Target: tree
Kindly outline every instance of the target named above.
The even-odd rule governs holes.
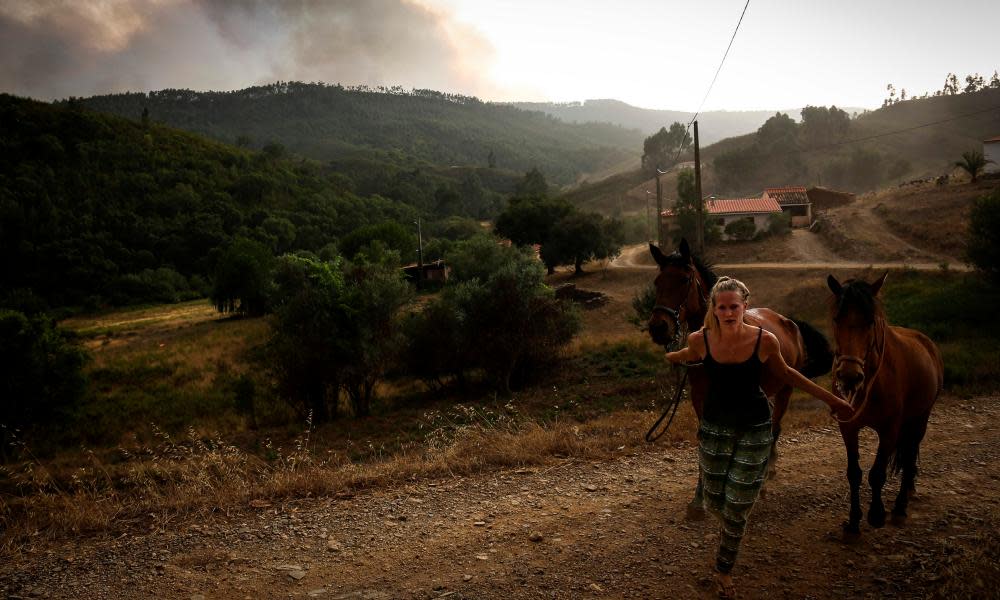
[[[1000,89],[1000,76],[995,69],[994,73],[989,82],[989,87],[992,89]]]
[[[537,260],[532,252],[527,247],[503,245],[496,237],[486,234],[480,234],[455,245],[446,258],[452,267],[452,279],[457,282],[476,280],[484,282],[506,265],[515,264],[520,269],[529,269],[528,264],[537,264]]]
[[[959,90],[959,85],[957,77],[954,73],[949,73],[946,78],[942,91],[942,95],[956,95]]]
[[[797,131],[797,126],[794,120],[786,114],[778,112],[774,116],[769,118],[758,130],[755,137],[757,143],[763,150],[769,150],[777,146],[785,148],[794,148]]]
[[[982,196],[973,202],[969,215],[968,237],[966,247],[966,257],[969,262],[996,282],[1000,283],[1000,234],[1000,189],[995,189],[990,194]]]
[[[621,246],[621,227],[613,225],[620,222],[606,219],[601,215],[594,213],[573,212],[556,223],[548,240],[541,248],[541,258],[551,273],[557,265],[570,264],[574,265],[574,273],[578,275],[582,273],[582,263],[594,259],[604,259],[619,255]]]
[[[367,256],[369,260],[383,253],[372,249],[373,244],[379,242],[385,247],[397,252],[402,262],[409,262],[415,257],[417,248],[417,241],[415,232],[395,221],[385,221],[381,223],[362,226],[342,238],[339,243],[339,247],[343,256],[353,260],[360,254]]]
[[[232,313],[244,316],[257,316],[269,311],[269,298],[272,291],[272,276],[274,259],[269,248],[259,242],[238,237],[223,253],[219,259],[215,270],[210,298],[218,311],[224,313]]]
[[[692,138],[684,125],[678,122],[671,123],[670,130],[662,128],[656,133],[644,140],[643,148],[642,165],[644,169],[650,170],[658,168],[666,168],[675,163],[675,157],[690,147],[692,143]]]
[[[354,348],[349,335],[354,315],[346,300],[345,283],[340,261],[324,262],[290,255],[280,258],[276,269],[275,316],[270,337],[266,345],[264,366],[276,382],[279,392],[302,417],[311,413],[314,422],[322,423],[337,415],[339,391],[346,365]]]
[[[531,169],[517,185],[515,191],[515,196],[522,198],[547,198],[549,193],[549,188],[546,179],[537,167]]]
[[[546,244],[550,237],[553,225],[566,216],[573,212],[573,207],[563,199],[529,198],[515,197],[510,200],[506,209],[498,216],[495,227],[497,234],[507,238],[517,245]]]
[[[962,153],[962,160],[954,163],[956,167],[960,168],[970,174],[972,184],[977,181],[979,173],[985,168],[986,164],[994,162],[991,160],[985,159],[982,153],[975,150]]]
[[[985,87],[983,75],[982,76],[977,73],[973,75],[968,75],[965,77],[966,85],[963,89],[963,93],[974,93]]]
[[[683,238],[696,239],[699,205],[704,211],[704,202],[698,198],[693,169],[684,169],[678,174],[677,187],[678,198],[674,207],[674,211],[677,216],[678,229],[674,235],[676,243]],[[705,212],[703,224],[703,238],[706,243],[718,239],[719,236],[715,226]]]
[[[850,126],[850,116],[844,111],[835,106],[825,107],[806,106],[801,112],[802,123],[801,128],[801,135],[808,144],[818,145],[838,141],[846,135]]]
[[[400,310],[412,297],[412,292],[399,269],[375,265],[353,267],[348,270],[346,302],[352,316],[350,334],[352,351],[344,364],[343,375],[343,384],[356,417],[369,416],[376,385],[396,359],[405,342],[399,316]]]

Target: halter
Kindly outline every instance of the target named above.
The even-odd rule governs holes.
[[[852,355],[842,355],[839,351],[835,353],[834,368],[835,373],[838,363],[845,362],[858,364],[864,373],[869,356],[878,343],[878,330],[881,329],[881,347],[876,350],[878,357],[878,363],[871,377],[865,376],[862,389],[855,392],[848,401],[853,405],[853,399],[859,392],[864,392],[862,403],[850,418],[842,420],[835,416],[836,420],[842,424],[850,424],[854,422],[862,415],[870,397],[874,381],[877,377],[884,361],[886,338],[885,323],[884,319],[876,318],[871,327],[872,333],[872,339],[866,348],[864,358],[859,358]]]
[[[707,303],[702,292],[702,285],[697,271],[688,266],[686,268],[691,272],[688,277],[687,287],[685,293],[676,309],[657,304],[652,308],[652,313],[661,312],[666,313],[674,323],[674,329],[675,333],[672,341],[672,346],[676,346],[679,342],[681,337],[681,311],[684,311],[694,285],[699,293],[697,295],[699,308]]]

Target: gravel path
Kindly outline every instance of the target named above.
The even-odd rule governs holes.
[[[687,523],[682,516],[695,479],[694,448],[681,443],[596,463],[564,459],[542,468],[503,471],[372,490],[346,499],[308,498],[278,506],[247,508],[167,531],[134,532],[114,539],[86,538],[39,544],[0,569],[0,591],[12,598],[368,598],[655,598],[712,597],[711,564],[718,535],[712,522]],[[973,548],[978,535],[995,535],[1000,522],[1000,397],[983,397],[970,400],[946,399],[935,409],[921,455],[919,494],[906,527],[865,528],[862,540],[849,546],[840,540],[839,527],[847,512],[845,464],[839,433],[831,426],[790,433],[782,440],[779,473],[754,512],[735,575],[742,598],[803,598],[922,597],[948,577],[947,563]],[[871,464],[875,435],[863,435],[863,462]],[[898,481],[891,478],[885,494],[892,499]],[[983,589],[983,597],[997,597],[995,586]]]

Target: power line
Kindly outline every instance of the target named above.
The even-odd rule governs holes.
[[[697,118],[717,79],[725,62],[732,45],[749,5],[750,0],[747,0],[743,10],[718,68],[698,108],[685,128],[685,137],[690,130],[691,126]],[[683,139],[682,143],[678,145],[678,149],[672,162],[676,164],[683,147]]]
[[[702,101],[688,125],[688,128],[695,121],[700,113],[700,111],[708,97],[724,64],[736,35],[738,31],[749,5],[749,0],[747,0],[738,22],[735,28],[723,57],[710,85]]]

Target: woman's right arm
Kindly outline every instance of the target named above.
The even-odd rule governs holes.
[[[667,360],[673,363],[696,362],[703,360],[704,350],[704,341],[701,330],[689,334],[686,347],[678,351],[665,353]]]

